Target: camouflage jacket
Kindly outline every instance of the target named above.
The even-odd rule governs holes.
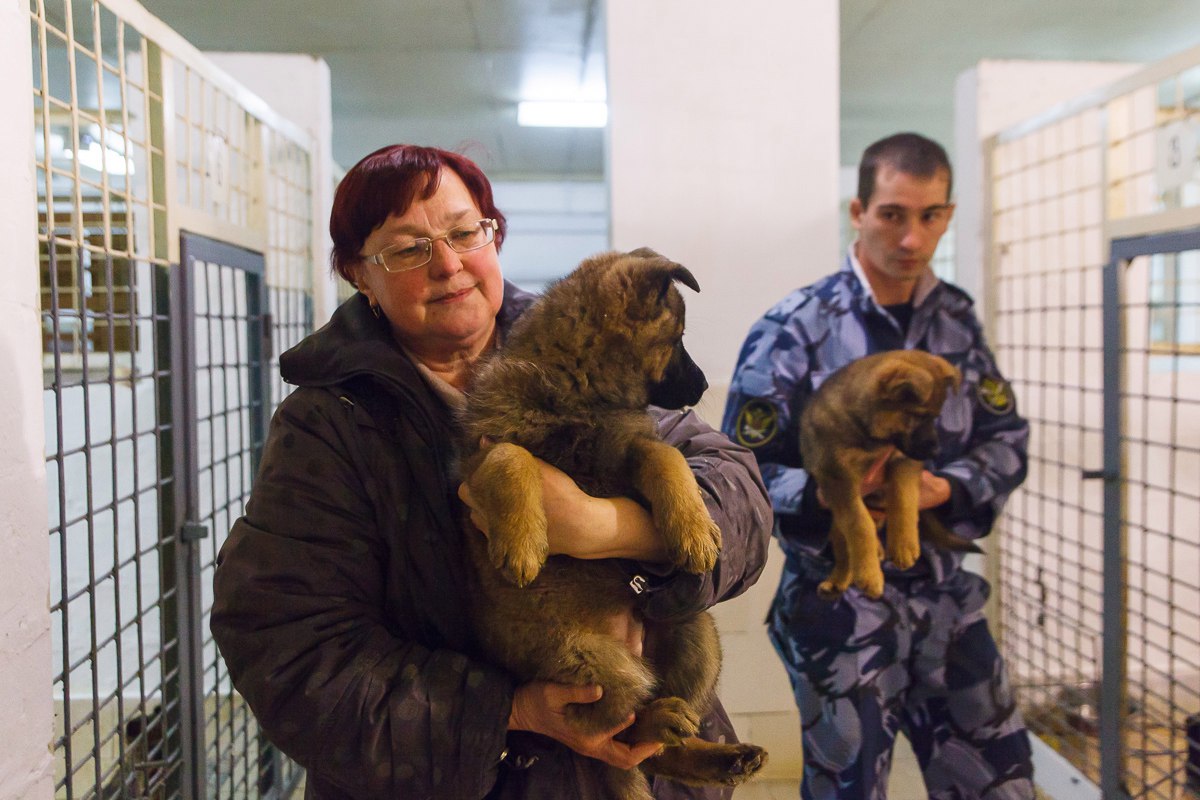
[[[815,501],[815,488],[801,462],[799,446],[799,416],[809,397],[827,375],[861,356],[892,349],[922,349],[943,356],[962,371],[962,389],[948,398],[938,421],[941,454],[926,468],[950,481],[953,496],[940,511],[957,534],[974,540],[987,534],[1008,495],[1022,482],[1026,474],[1028,425],[1017,412],[1014,394],[998,369],[966,292],[928,273],[917,285],[908,332],[875,300],[855,259],[848,253],[841,271],[788,295],[752,327],[741,349],[724,415],[723,429],[736,441],[750,448],[758,459],[776,517],[775,534],[787,554],[827,560],[828,513]],[[944,576],[961,564],[961,553],[938,552],[923,544],[922,559],[906,574]]]
[[[546,737],[506,732],[514,686],[509,676],[478,657],[464,615],[467,564],[456,484],[453,414],[425,383],[359,294],[339,307],[330,323],[281,357],[282,376],[299,387],[275,412],[250,500],[222,548],[215,576],[211,628],[234,684],[251,707],[265,735],[308,770],[308,799],[586,800],[593,792],[576,778],[575,754]],[[641,608],[648,618],[663,619],[697,610],[745,591],[762,569],[767,552],[769,505],[753,456],[688,413],[660,412],[659,431],[688,457],[726,541],[719,565],[706,575],[677,575],[628,561],[629,572],[647,578]],[[532,297],[509,285],[498,321],[504,331]],[[656,787],[656,798],[715,798],[729,794],[670,785]],[[734,738],[728,719],[718,705],[706,721],[702,736]]]

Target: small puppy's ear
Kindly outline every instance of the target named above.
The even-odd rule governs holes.
[[[898,365],[886,370],[879,378],[881,398],[895,406],[909,406],[920,405],[929,400],[933,387],[933,377],[921,370],[915,370],[905,365]]]
[[[939,378],[944,381],[948,389],[957,392],[961,387],[962,378],[961,372],[947,361],[941,360],[941,371]]]

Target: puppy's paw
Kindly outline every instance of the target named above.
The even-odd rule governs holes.
[[[822,600],[829,601],[834,601],[840,598],[847,587],[839,584],[830,579],[827,579],[819,584],[817,589],[818,595]]]
[[[903,536],[889,537],[887,543],[887,558],[897,567],[901,569],[908,569],[916,563],[920,555],[920,545],[916,537]]]
[[[762,748],[748,743],[721,744],[692,739],[679,746],[668,746],[658,755],[643,762],[642,768],[650,774],[657,775],[691,786],[737,786],[745,782],[762,769],[768,759],[766,751]]]
[[[715,760],[715,782],[728,786],[736,786],[743,783],[761,770],[768,760],[767,751],[761,747],[747,743],[738,743],[725,746]]]
[[[678,566],[685,571],[696,574],[706,573],[715,567],[721,546],[721,533],[718,525],[705,513],[702,519],[698,519],[694,525],[680,536],[680,549],[677,561]]]
[[[543,519],[540,529],[535,524],[532,530],[515,530],[503,525],[493,527],[488,543],[488,555],[492,565],[504,575],[509,581],[520,587],[526,586],[536,578],[544,565],[549,553],[549,546]]]
[[[872,566],[856,572],[853,583],[858,588],[867,596],[873,599],[877,599],[882,595],[884,586],[884,577],[881,569],[877,563],[873,563]]]
[[[852,581],[849,567],[839,560],[835,565],[827,579],[818,585],[818,596],[827,601],[834,601],[841,597]]]
[[[637,712],[637,717],[630,731],[632,741],[658,741],[669,746],[678,745],[698,732],[701,720],[699,714],[684,699],[677,697],[658,698]]]

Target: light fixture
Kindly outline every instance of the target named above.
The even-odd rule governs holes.
[[[111,175],[121,176],[134,174],[134,165],[132,159],[127,158],[123,153],[111,147],[102,147],[97,139],[86,133],[81,136],[81,147],[76,150],[66,149],[62,154],[69,160],[77,160],[80,165],[99,172],[107,171]],[[119,140],[123,146],[124,138],[117,136]]]
[[[518,105],[518,124],[522,126],[535,127],[601,128],[607,125],[608,111],[606,102],[560,101],[520,101]]]

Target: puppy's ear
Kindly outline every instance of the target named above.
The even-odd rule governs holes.
[[[961,372],[947,361],[943,359],[939,358],[937,379],[943,381],[949,390],[957,392],[960,388],[962,379]]]
[[[639,296],[653,296],[660,302],[665,299],[673,282],[677,281],[696,292],[700,291],[699,283],[691,272],[685,267],[665,257],[648,247],[642,247],[629,252],[627,256],[637,260],[628,265],[629,273],[639,292]]]
[[[928,401],[933,390],[934,380],[929,374],[922,370],[912,368],[905,364],[897,364],[886,369],[879,375],[879,392],[881,399],[896,407],[920,405]]]

